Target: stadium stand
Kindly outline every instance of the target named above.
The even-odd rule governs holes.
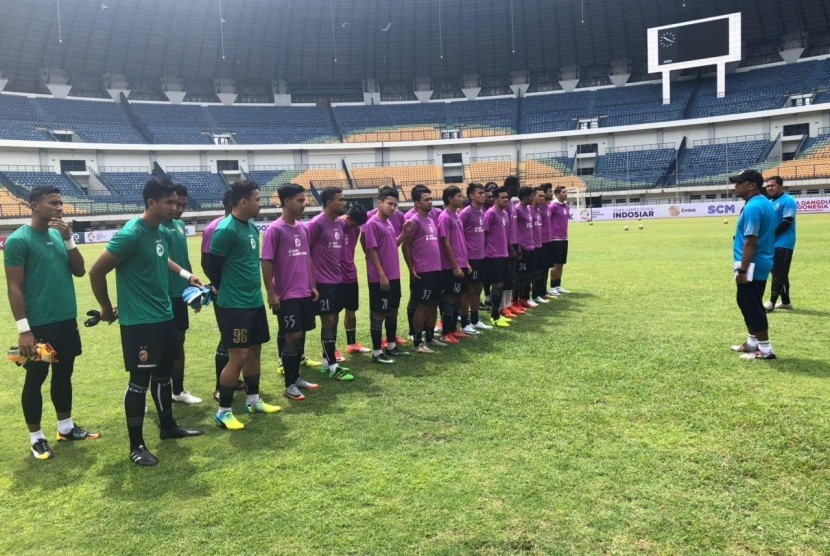
[[[0,138],[39,141],[55,140],[48,129],[73,129],[80,141],[110,143],[146,143],[145,137],[135,126],[148,130],[154,142],[164,144],[211,144],[211,134],[230,133],[239,144],[284,144],[338,142],[341,134],[345,142],[440,140],[442,130],[459,130],[462,137],[551,132],[578,129],[580,119],[596,120],[595,126],[607,127],[716,116],[784,107],[790,94],[812,95],[813,104],[830,102],[830,58],[753,69],[729,74],[726,80],[727,96],[719,99],[716,95],[716,79],[712,76],[673,82],[671,104],[663,105],[661,85],[652,83],[569,92],[535,93],[518,100],[514,98],[496,98],[467,101],[367,105],[340,105],[330,109],[307,106],[233,106],[131,102],[126,108],[116,102],[0,94]],[[129,111],[138,119],[130,121]]]
[[[812,140],[810,144],[798,158],[790,161],[784,162],[777,166],[771,167],[765,171],[765,175],[779,175],[785,180],[830,178],[830,133],[822,133]]]
[[[228,185],[221,174],[216,174],[206,170],[200,171],[169,169],[169,176],[172,181],[183,184],[188,190],[189,197],[197,208],[220,208],[222,205],[222,198]]]
[[[107,143],[146,143],[143,138],[132,125],[128,117],[119,104],[111,101],[82,101],[52,98],[38,98],[33,100],[48,118],[53,127],[74,130],[81,139],[86,142]]]
[[[381,185],[394,185],[401,191],[405,200],[411,199],[409,193],[414,186],[420,184],[432,187],[443,182],[442,168],[427,161],[412,161],[405,164],[395,164],[379,166],[353,164],[350,171],[357,188],[375,188]]]
[[[507,157],[496,157],[500,160],[491,160],[487,158],[478,160],[474,159],[465,167],[464,172],[465,179],[468,181],[484,182],[493,181],[498,182],[503,181],[506,176],[516,173],[516,165]]]
[[[81,197],[86,195],[68,175],[51,172],[43,171],[0,170],[0,176],[9,180],[16,185],[28,190],[36,186],[53,186],[59,188],[62,195],[73,197]]]
[[[704,179],[708,180],[750,167],[755,167],[764,162],[764,156],[770,146],[769,138],[762,136],[751,136],[749,137],[731,137],[711,141],[707,140],[695,141],[693,147],[687,150],[685,154],[679,162],[677,184],[689,184]]]
[[[665,175],[670,165],[676,161],[677,152],[674,148],[660,145],[641,145],[617,149],[609,149],[604,156],[598,157],[594,175],[599,178],[614,180],[623,180],[637,186],[646,187],[655,187],[659,179]]]

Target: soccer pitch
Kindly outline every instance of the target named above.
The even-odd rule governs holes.
[[[153,469],[138,468],[129,461],[123,399],[126,384],[117,325],[81,329],[85,353],[76,361],[73,416],[80,425],[102,434],[101,440],[68,445],[54,441],[55,418],[45,383],[43,425],[57,457],[45,462],[32,459],[20,404],[24,372],[8,362],[0,373],[0,554],[249,554],[669,554],[702,553],[763,554],[830,554],[830,296],[826,295],[830,215],[798,216],[798,241],[791,273],[794,311],[770,314],[770,336],[779,360],[744,362],[728,349],[747,337],[735,299],[731,247],[736,218],[646,221],[572,224],[570,252],[562,286],[575,292],[522,316],[508,329],[490,331],[433,355],[406,357],[393,366],[372,366],[367,356],[347,356],[356,381],[334,384],[310,368],[303,375],[322,384],[305,402],[287,402],[276,366],[276,322],[269,316],[273,340],[263,348],[263,399],[284,406],[279,415],[245,415],[242,395],[235,396],[236,410],[247,429],[232,433],[213,426],[213,355],[218,338],[211,308],[192,317],[187,343],[186,389],[206,400],[199,406],[174,406],[180,424],[205,430],[203,438],[160,442],[151,399],[144,437],[162,463]],[[370,344],[365,266],[358,248],[361,295],[357,340]],[[96,306],[86,277],[76,281],[80,316]],[[6,299],[1,301],[0,315],[6,347],[17,339]],[[88,270],[104,245],[81,246]],[[306,342],[308,355],[319,353],[319,323]],[[198,270],[198,238],[190,239],[191,261]],[[345,352],[345,333],[340,323],[337,346]],[[401,307],[399,331],[406,333],[405,309]]]

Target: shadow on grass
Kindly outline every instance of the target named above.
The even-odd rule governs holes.
[[[168,496],[181,500],[196,499],[210,496],[212,492],[211,485],[201,478],[200,467],[190,461],[191,454],[200,449],[200,437],[186,439],[163,441],[152,439],[150,448],[161,462],[154,468],[141,468],[132,463],[128,456],[127,445],[124,446],[123,457],[110,461],[103,465],[99,475],[106,483],[103,489],[104,495],[129,501],[138,500],[153,500]]]
[[[830,311],[826,311],[809,309],[801,309],[799,308],[791,311],[785,310],[775,310],[770,318],[776,318],[773,316],[780,313],[783,314],[793,315],[795,317],[803,316],[816,317],[830,317]]]
[[[99,456],[96,449],[103,441],[93,440],[85,442],[51,443],[55,455],[54,459],[47,461],[39,461],[34,459],[28,449],[21,447],[20,456],[17,460],[14,468],[10,469],[12,476],[13,492],[47,492],[64,487],[75,482],[82,482],[89,474],[89,468],[94,466]]]
[[[783,356],[773,361],[762,363],[769,363],[771,370],[788,373],[800,374],[824,378],[830,378],[830,363],[822,360],[808,359]],[[754,363],[761,363],[759,360]]]

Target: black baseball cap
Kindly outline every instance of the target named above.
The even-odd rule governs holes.
[[[764,179],[761,173],[756,170],[752,169],[743,170],[740,174],[735,175],[728,178],[730,182],[735,184],[740,183],[747,181],[753,182],[760,188],[762,188],[764,183]]]

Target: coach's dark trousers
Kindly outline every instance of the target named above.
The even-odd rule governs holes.
[[[786,304],[790,304],[790,293],[789,272],[793,256],[793,250],[785,248],[775,248],[772,273],[771,299],[774,304],[780,295],[782,303]]]
[[[767,315],[763,305],[763,297],[766,285],[766,280],[762,281],[753,281],[746,284],[737,284],[737,304],[741,311],[747,328],[750,333],[764,332],[768,330],[768,324]]]

